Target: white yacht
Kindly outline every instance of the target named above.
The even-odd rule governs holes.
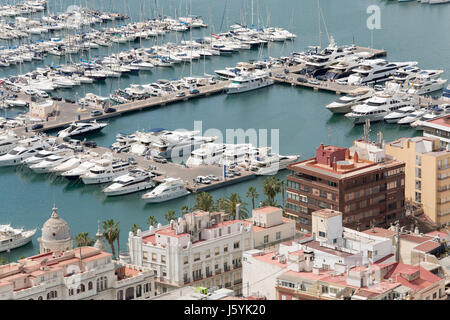
[[[412,106],[408,106],[400,108],[396,111],[394,111],[388,114],[384,117],[384,121],[388,123],[396,123],[401,119],[407,116],[416,110],[416,108]]]
[[[44,160],[34,164],[30,166],[30,169],[37,173],[48,173],[54,167],[66,161],[72,157],[72,155],[51,155]]]
[[[120,176],[114,179],[112,184],[102,190],[108,196],[116,196],[121,195],[128,194],[149,189],[155,187],[155,182],[151,179],[155,176],[153,174],[144,170],[136,168],[129,171],[129,173]]]
[[[205,143],[197,149],[191,152],[191,155],[186,162],[186,167],[196,167],[202,165],[210,165],[218,163],[226,149],[226,144],[209,143]]]
[[[37,228],[33,229],[34,230],[15,229],[8,225],[0,225],[0,252],[11,250],[25,245],[31,241],[37,230]]]
[[[263,157],[257,157],[253,159],[250,163],[249,169],[254,172],[258,175],[272,175],[276,174],[280,170],[285,169],[287,165],[294,162],[298,160],[300,156],[298,155],[286,155],[286,156],[275,154],[270,154]]]
[[[143,195],[142,199],[150,203],[155,203],[162,202],[174,199],[188,195],[190,192],[185,188],[183,180],[176,178],[166,178],[163,183],[159,185],[153,190]]]
[[[353,108],[352,112],[345,114],[345,116],[349,119],[355,124],[364,124],[367,118],[372,122],[379,121],[383,120],[386,115],[403,107],[410,106],[415,104],[411,98],[406,96],[402,96],[397,94],[389,94],[383,92],[369,99],[363,104],[358,105]]]
[[[369,88],[357,88],[351,92],[346,95],[339,98],[338,100],[327,105],[326,108],[333,113],[346,113],[351,112],[353,106],[361,103],[370,98],[374,95],[374,90]]]
[[[252,148],[251,144],[238,144],[234,145],[228,145],[227,148],[223,154],[223,156],[220,160],[218,164],[227,166],[234,165],[238,165],[241,163],[245,162],[246,157],[246,153],[247,155],[249,149]]]
[[[43,150],[41,151],[40,151],[36,154],[35,155],[23,160],[22,163],[28,166],[38,163],[45,160],[49,157],[56,154],[55,153],[54,151],[47,150]]]
[[[0,156],[0,166],[16,166],[22,163],[22,161],[37,154],[40,151],[44,150],[43,144],[39,141],[32,142],[29,144],[23,140],[16,147],[4,155]]]
[[[20,139],[14,132],[10,131],[7,131],[0,134],[0,156],[4,155],[13,149],[17,144]]]
[[[82,162],[76,167],[72,169],[63,172],[61,175],[62,176],[70,180],[78,180],[82,175],[87,173],[90,169],[96,165],[96,164],[95,160],[88,160],[83,162]]]
[[[256,72],[252,73],[243,73],[239,76],[235,77],[229,85],[225,87],[226,94],[233,94],[245,92],[254,90],[272,85],[275,82],[271,79],[270,79],[268,74],[264,72]]]
[[[422,95],[443,89],[448,80],[439,78],[440,79],[435,79],[428,77],[425,78],[421,78],[416,81],[411,83],[411,87],[408,91],[408,93],[413,94]]]
[[[87,173],[80,176],[84,184],[98,184],[102,183],[111,182],[115,178],[128,172],[132,167],[129,162],[124,161],[120,160],[112,161],[109,159],[102,159],[97,161],[96,165],[90,169]]]
[[[88,122],[83,122],[73,123],[68,127],[65,129],[58,132],[58,137],[63,138],[68,137],[72,137],[81,135],[89,133],[93,133],[101,130],[108,125],[106,124],[108,123],[98,123],[95,119],[94,121]]]
[[[401,119],[397,122],[397,124],[406,125],[408,124],[409,125],[413,123],[417,120],[421,118],[426,112],[427,111],[423,109],[419,109],[409,114],[405,117]]]
[[[349,76],[348,80],[348,84],[358,85],[372,83],[383,80],[387,78],[395,73],[397,69],[409,67],[417,65],[417,62],[388,62],[383,59],[376,59],[372,60],[367,60],[361,63],[359,67],[353,69],[354,73]]]
[[[65,161],[58,165],[50,169],[50,172],[60,175],[65,172],[76,168],[82,163],[82,158],[79,156],[75,156],[69,158]]]

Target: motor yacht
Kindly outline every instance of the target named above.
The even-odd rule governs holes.
[[[33,156],[40,151],[44,150],[44,144],[39,140],[30,138],[25,140],[19,141],[18,145],[7,153],[1,156],[0,157],[0,166],[16,166],[21,164],[23,160]]]
[[[84,184],[98,184],[102,183],[111,182],[115,178],[128,172],[132,167],[129,162],[121,160],[102,159],[97,161],[95,166],[89,169],[89,171],[81,176],[81,178]]]
[[[270,79],[268,74],[264,72],[255,72],[253,73],[241,73],[241,75],[234,78],[231,83],[225,88],[226,94],[233,94],[245,92],[254,90],[269,86],[275,82],[271,79]]]
[[[396,123],[401,119],[407,116],[412,113],[416,110],[416,108],[412,106],[408,106],[400,108],[396,111],[391,112],[384,117],[384,121],[388,123]]]
[[[298,155],[287,155],[269,154],[266,156],[260,157],[256,157],[250,161],[249,169],[253,172],[258,175],[273,175],[286,168],[288,164],[292,163],[298,160],[300,156]]]
[[[448,80],[444,79],[435,79],[428,77],[423,77],[425,78],[420,78],[416,81],[411,83],[411,87],[408,91],[408,93],[413,94],[422,95],[443,89]]]
[[[31,241],[37,230],[37,228],[30,230],[25,230],[22,228],[16,228],[18,229],[13,228],[9,225],[0,225],[0,252],[5,252],[25,245]]]
[[[143,195],[142,198],[145,202],[152,203],[157,203],[167,201],[188,195],[190,192],[185,188],[183,180],[176,178],[166,178],[163,183],[159,185],[153,190]]]
[[[127,174],[119,176],[112,181],[113,183],[107,187],[102,190],[108,196],[116,196],[121,195],[128,194],[153,188],[157,184],[151,179],[155,176],[153,174],[147,171],[140,169],[136,168],[131,170]]]
[[[217,164],[222,157],[223,154],[226,149],[226,144],[209,143],[205,143],[197,149],[192,151],[190,156],[186,162],[186,167],[196,167],[202,165],[210,165]]]
[[[30,169],[34,171],[36,173],[47,173],[51,171],[51,169],[64,162],[73,157],[73,154],[69,155],[57,154],[59,155],[51,155],[47,157],[43,160],[37,163],[30,165]]]
[[[4,155],[13,149],[17,144],[20,139],[14,132],[7,130],[9,131],[2,132],[0,135],[0,156]]]
[[[364,104],[356,105],[350,113],[345,114],[345,117],[351,120],[355,124],[364,124],[367,118],[372,122],[384,120],[384,117],[388,115],[389,113],[397,110],[403,107],[415,105],[415,101],[410,97],[402,95],[396,94],[386,93],[382,92],[367,100]]]
[[[56,154],[54,151],[48,150],[44,150],[40,151],[34,155],[28,158],[23,160],[22,163],[23,164],[27,166],[31,166],[32,165],[40,162],[45,160],[49,157]]]
[[[351,112],[353,106],[360,104],[374,95],[374,90],[369,88],[357,88],[352,91],[346,95],[341,97],[336,101],[332,103],[327,105],[326,108],[333,113],[346,113]]]
[[[82,175],[87,173],[90,169],[96,165],[96,161],[93,159],[91,160],[84,161],[79,164],[79,165],[72,169],[62,172],[61,175],[69,180],[79,180]]]
[[[417,62],[388,62],[383,59],[376,59],[372,60],[366,60],[360,64],[360,66],[352,70],[355,72],[348,77],[348,84],[356,85],[373,83],[375,82],[384,80],[395,73],[397,69],[401,68],[405,68],[417,65]]]
[[[397,124],[404,125],[409,125],[411,124],[422,117],[426,112],[426,110],[424,109],[419,109],[409,114],[405,117],[401,119],[397,122]]]
[[[79,123],[74,122],[67,128],[58,132],[58,137],[62,138],[69,137],[73,137],[92,133],[97,132],[101,130],[108,125],[106,124],[108,123],[98,123],[95,119],[94,121],[86,122],[77,122]]]

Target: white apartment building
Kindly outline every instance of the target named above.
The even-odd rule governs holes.
[[[301,251],[309,270],[315,269],[333,270],[336,265],[349,269],[356,266],[366,266],[370,263],[374,263],[382,259],[386,262],[394,260],[394,249],[391,239],[371,235],[342,227],[342,213],[327,209],[312,212],[312,233],[298,239],[280,244],[278,251],[266,252],[259,250],[251,250],[243,254],[243,277],[244,295],[263,295],[270,299],[276,299],[275,283],[278,276],[289,270],[290,261],[289,257],[294,253]]]
[[[48,252],[22,259],[16,263],[0,266],[0,300],[115,300],[148,299],[155,295],[154,272],[148,268],[119,263],[111,259],[111,254],[93,247],[83,247],[63,252]]]
[[[243,220],[225,220],[226,216],[220,212],[211,212],[198,211],[189,213],[165,226],[158,224],[156,228],[152,226],[146,231],[138,230],[137,235],[130,232],[128,244],[129,248],[129,263],[150,268],[156,272],[156,284],[158,293],[164,293],[170,290],[185,286],[202,286],[208,288],[216,287],[233,289],[237,295],[242,292],[242,274],[241,263],[243,251],[253,249],[253,225],[247,225]]]

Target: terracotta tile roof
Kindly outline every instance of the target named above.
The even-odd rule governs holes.
[[[320,242],[313,240],[314,241],[310,241],[303,244],[304,245],[310,248],[327,253],[333,255],[343,257],[348,257],[353,255],[353,254],[337,250],[326,247],[320,245]]]
[[[445,238],[450,236],[449,234],[444,232],[438,231],[433,231],[431,232],[430,232],[426,234],[427,236],[436,237],[438,234],[440,238]]]
[[[269,251],[271,252],[267,252],[261,255],[256,255],[252,257],[263,262],[275,265],[281,268],[285,268],[287,267],[287,263],[280,263],[277,258],[273,259],[272,258],[278,253],[274,251]]]
[[[252,210],[253,212],[262,213],[268,213],[277,212],[281,210],[281,208],[270,206],[266,206],[264,207],[256,208]]]
[[[423,243],[413,248],[416,250],[418,250],[426,253],[429,252],[430,252],[440,247],[441,245],[442,244],[435,241],[430,240],[430,241],[423,242]]]
[[[395,236],[396,232],[392,230],[375,227],[373,231],[370,229],[363,231],[362,232],[369,235],[374,235],[374,236],[390,238],[394,236]]]
[[[432,237],[427,236],[423,236],[410,234],[403,234],[399,236],[401,240],[404,240],[417,243],[422,243],[427,241],[432,240]]]

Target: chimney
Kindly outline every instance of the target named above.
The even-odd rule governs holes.
[[[334,171],[337,171],[337,165],[336,158],[334,158],[334,161],[332,163],[332,167]]]
[[[350,150],[347,148],[345,152],[345,159],[350,159]]]
[[[324,147],[323,143],[321,143],[319,148],[322,150],[324,149]]]
[[[359,157],[357,152],[355,150],[354,157],[354,163],[358,163]]]
[[[236,204],[236,219],[239,220],[240,218],[240,203]]]

